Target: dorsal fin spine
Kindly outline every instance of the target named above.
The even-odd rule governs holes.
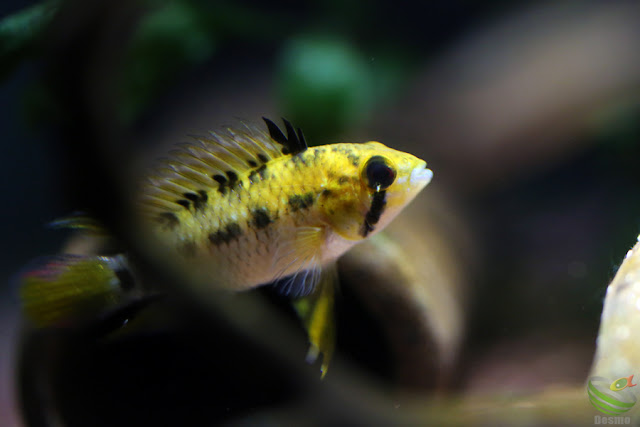
[[[286,137],[276,124],[263,116],[263,119],[267,125],[271,138],[275,141],[279,143],[284,147],[283,152],[285,154],[290,154],[295,155],[304,151],[308,148],[304,137],[301,130],[298,128],[297,134],[291,123],[283,117],[282,119],[287,133]]]
[[[247,160],[251,160],[258,161],[258,155],[261,151],[251,138],[248,138],[247,135],[240,131],[230,128],[226,129],[230,135],[238,142],[237,147],[239,151],[241,151],[243,156],[242,161],[247,162]],[[247,149],[247,146],[250,146],[251,150]]]
[[[264,116],[263,118],[268,128],[270,136],[273,140],[282,145],[286,147],[288,142],[286,137],[274,122]]]
[[[303,133],[301,129],[299,127],[297,130],[298,134],[298,138],[302,148],[303,146],[303,151],[307,149],[308,147],[308,146]]]
[[[181,163],[171,165],[171,168],[179,175],[187,180],[198,183],[201,186],[206,186],[210,185],[211,177],[205,175],[188,165]]]

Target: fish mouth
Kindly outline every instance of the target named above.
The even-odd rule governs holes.
[[[413,185],[421,185],[426,186],[431,180],[433,176],[433,172],[430,169],[426,168],[426,162],[423,162],[421,165],[413,169],[410,176],[410,183]]]

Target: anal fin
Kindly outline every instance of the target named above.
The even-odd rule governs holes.
[[[307,363],[314,363],[320,354],[322,355],[321,370],[321,379],[325,376],[335,348],[335,315],[334,311],[335,293],[338,283],[337,266],[335,262],[323,268],[314,291],[307,296],[294,301],[293,304],[307,331],[310,346],[307,356]]]

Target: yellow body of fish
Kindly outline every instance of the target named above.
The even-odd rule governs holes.
[[[172,258],[178,258],[203,282],[220,289],[241,290],[297,274],[300,280],[290,283],[290,294],[301,295],[308,293],[319,279],[320,270],[355,244],[383,228],[429,181],[432,175],[425,162],[409,154],[391,149],[378,142],[359,144],[342,143],[306,148],[302,135],[296,135],[288,124],[288,139],[269,121],[270,135],[250,127],[243,131],[231,130],[185,145],[174,153],[146,184],[142,191],[141,208],[159,247],[165,248]]]
[[[193,290],[200,293],[218,290],[239,291],[274,282],[282,293],[298,298],[294,304],[307,329],[311,345],[308,360],[313,361],[322,353],[322,374],[326,373],[334,346],[333,295],[336,279],[335,260],[352,246],[381,230],[428,184],[432,176],[424,161],[376,142],[357,144],[340,143],[308,148],[302,134],[285,121],[287,136],[270,120],[265,119],[269,133],[251,127],[212,134],[174,150],[141,186],[137,201],[139,228],[144,231],[143,240],[153,252],[176,267]],[[57,257],[22,276],[22,295],[26,314],[38,325],[43,326],[78,320],[89,312],[106,309],[111,302],[127,301],[135,289],[134,282],[123,256]],[[103,230],[90,219],[77,217],[63,220],[61,224],[94,232]]]

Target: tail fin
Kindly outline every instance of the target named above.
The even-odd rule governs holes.
[[[78,319],[99,314],[106,309],[119,303],[123,296],[123,291],[129,284],[123,284],[118,270],[123,268],[123,260],[121,256],[112,257],[69,255],[60,255],[38,259],[19,276],[20,285],[20,294],[24,313],[37,327],[58,326],[71,323]]]

